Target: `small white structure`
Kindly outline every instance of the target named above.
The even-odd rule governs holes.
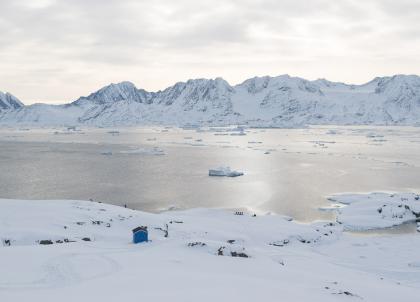
[[[244,173],[242,172],[231,170],[230,167],[220,167],[218,168],[209,170],[209,176],[213,176],[224,177],[222,176],[231,177],[235,177],[244,175]]]

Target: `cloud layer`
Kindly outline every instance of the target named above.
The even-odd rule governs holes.
[[[416,0],[367,0],[363,1],[351,0],[233,0],[229,1],[211,0],[147,0],[16,0],[12,1],[0,0],[0,90],[12,92],[27,103],[39,101],[46,102],[63,102],[75,99],[111,82],[130,80],[140,87],[150,90],[157,90],[189,78],[222,76],[233,84],[255,75],[275,75],[287,73],[311,79],[323,77],[333,80],[359,83],[367,81],[375,76],[402,73],[420,73],[420,2]]]

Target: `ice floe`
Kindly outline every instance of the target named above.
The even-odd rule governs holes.
[[[118,153],[125,154],[131,154],[150,155],[165,155],[165,153],[163,149],[156,147],[152,147],[154,148],[140,148],[129,150],[121,151]]]
[[[209,176],[213,176],[224,177],[222,176],[231,177],[236,177],[244,175],[244,173],[239,171],[231,170],[231,168],[227,166],[225,167],[219,167],[214,169],[210,169],[209,172]]]

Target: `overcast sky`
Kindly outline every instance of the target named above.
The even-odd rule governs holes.
[[[420,74],[420,0],[412,0],[224,0],[0,0],[0,91],[11,92],[27,104],[35,102],[64,103],[90,93],[109,83],[127,80],[146,90],[155,91],[191,78],[213,78],[220,75],[233,85],[254,76],[289,74],[309,79],[326,78],[330,80],[357,83],[367,82],[376,76],[399,74]]]

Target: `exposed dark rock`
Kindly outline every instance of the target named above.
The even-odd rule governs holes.
[[[11,240],[9,239],[4,239],[3,241],[3,245],[6,246],[11,246]]]
[[[223,250],[226,248],[224,247],[220,247],[218,250],[218,254],[219,256],[223,256],[224,255]]]
[[[200,242],[190,242],[189,244],[188,242],[188,247],[189,247],[202,246],[200,247],[206,246],[206,243]]]
[[[238,252],[232,251],[231,254],[232,257],[238,257],[249,258],[249,257],[246,253],[240,252]]]

